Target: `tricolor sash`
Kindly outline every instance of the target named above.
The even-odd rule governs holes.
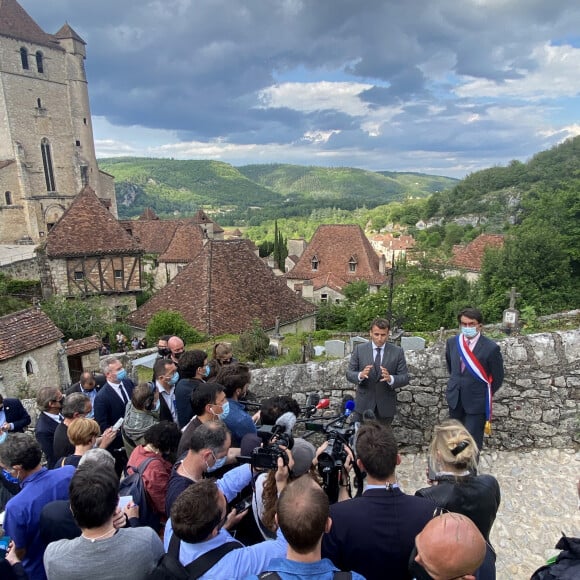
[[[492,376],[487,374],[480,362],[469,347],[465,337],[462,333],[457,335],[457,344],[460,356],[465,366],[471,373],[475,377],[487,385],[486,408],[486,420],[484,432],[487,436],[491,434],[492,406],[492,400],[493,396],[492,389]]]

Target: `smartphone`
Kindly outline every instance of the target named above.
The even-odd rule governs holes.
[[[236,511],[238,514],[248,510],[251,506],[252,502],[251,498],[245,498],[233,506]]]
[[[428,474],[427,476],[429,481],[436,481],[438,478],[437,473],[434,467],[430,458],[428,460]]]
[[[113,432],[114,431],[118,431],[122,425],[124,420],[124,418],[120,417],[112,427]]]
[[[9,536],[3,536],[1,537],[0,538],[0,560],[4,560],[8,551],[9,546],[10,542],[11,541]]]
[[[124,510],[126,506],[133,502],[133,498],[130,494],[129,496],[120,496],[119,499],[118,507],[122,510]]]

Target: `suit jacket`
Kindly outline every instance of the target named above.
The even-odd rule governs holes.
[[[3,400],[3,406],[5,413],[7,423],[12,423],[14,427],[12,432],[24,432],[24,430],[31,422],[31,418],[30,416],[22,404],[21,401],[15,398],[7,398]]]
[[[360,573],[368,580],[410,579],[407,569],[410,554],[414,546],[415,537],[433,516],[435,505],[429,500],[404,494],[399,488],[390,489],[374,488],[364,492],[361,497],[333,504],[330,509],[330,515],[333,521],[330,533],[323,535],[322,556],[331,559],[335,565],[343,570],[351,570]]]
[[[390,343],[385,344],[381,365],[387,369],[394,379],[392,386],[385,382],[381,382],[373,369],[368,378],[359,383],[358,373],[363,370],[365,366],[374,364],[375,353],[373,343],[369,342],[357,345],[351,356],[346,376],[348,381],[357,385],[355,400],[355,410],[361,415],[366,410],[374,411],[376,405],[380,418],[393,418],[396,412],[396,394],[395,389],[409,384],[409,376],[403,349]]]
[[[446,359],[447,369],[450,374],[446,394],[449,407],[454,410],[460,402],[467,414],[485,414],[487,386],[484,382],[474,377],[468,369],[461,371],[461,361],[457,343],[457,336],[447,339],[446,348]],[[492,392],[494,393],[501,387],[504,376],[503,358],[499,346],[493,341],[480,334],[473,352],[482,365],[487,374],[492,376]]]
[[[52,469],[57,458],[54,455],[53,443],[54,441],[54,434],[59,424],[60,423],[49,417],[46,413],[41,412],[36,422],[35,429],[35,436],[45,456],[47,463],[47,468]]]
[[[94,404],[94,410],[95,420],[98,422],[102,432],[115,424],[117,420],[124,416],[126,407],[122,400],[112,386],[107,382],[96,396]],[[123,441],[120,429],[117,436],[109,446],[109,449],[118,449],[123,447]],[[134,385],[132,380],[124,379],[122,383],[130,401]]]
[[[76,392],[81,392],[80,382],[75,382],[77,383],[74,383],[67,389],[65,394],[68,396],[69,395]],[[102,386],[97,384],[95,387],[97,394],[102,387]]]

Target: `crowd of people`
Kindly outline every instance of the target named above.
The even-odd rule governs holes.
[[[132,383],[119,357],[104,357],[99,374],[86,373],[64,394],[57,388],[41,388],[36,401],[41,412],[33,436],[24,432],[31,419],[17,399],[0,399],[0,424],[7,435],[0,443],[1,493],[5,530],[12,543],[0,570],[0,577],[59,580],[83,579],[93,575],[100,579],[226,578],[399,579],[495,579],[495,554],[489,537],[500,503],[500,487],[495,477],[478,473],[479,435],[489,418],[484,410],[468,402],[475,383],[463,376],[470,361],[455,363],[454,356],[463,357],[448,343],[450,418],[435,427],[429,449],[428,485],[411,496],[399,488],[396,471],[401,460],[391,423],[396,410],[392,394],[409,380],[403,352],[388,342],[388,324],[379,318],[372,323],[370,345],[354,351],[346,378],[357,385],[354,440],[344,442],[344,459],[334,466],[340,490],[338,501],[330,503],[317,458],[328,451],[328,440],[315,447],[306,437],[294,437],[291,431],[302,409],[291,396],[275,396],[261,402],[259,411],[251,414],[245,400],[252,375],[248,366],[235,360],[230,344],[216,343],[210,360],[203,350],[187,350],[180,337],[161,336],[151,382]],[[461,329],[476,327],[479,344],[496,356],[495,349],[479,336],[478,313],[471,310],[459,314]],[[353,495],[352,481],[354,472],[365,474],[364,485]],[[484,420],[465,420],[469,415],[484,415]],[[493,393],[491,374],[487,384]]]

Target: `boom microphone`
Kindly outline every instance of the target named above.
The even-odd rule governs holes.
[[[280,416],[276,421],[277,426],[283,427],[283,433],[290,435],[296,423],[297,419],[295,414],[289,411]]]

